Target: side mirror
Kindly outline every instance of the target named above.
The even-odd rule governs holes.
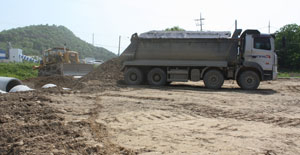
[[[282,38],[282,47],[285,48],[286,46],[286,37],[284,35]]]

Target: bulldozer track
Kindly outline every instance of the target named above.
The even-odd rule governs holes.
[[[183,107],[188,110],[191,111],[200,116],[210,118],[228,118],[242,120],[249,121],[262,122],[268,124],[273,124],[282,127],[300,127],[300,118],[293,118],[281,117],[269,116],[261,114],[247,113],[241,112],[227,111],[210,107],[210,106],[198,106],[190,104],[191,105],[184,105]]]
[[[145,125],[161,124],[173,122],[187,121],[191,120],[195,120],[200,118],[199,116],[195,116],[182,113],[181,114],[173,113],[156,112],[158,111],[148,114],[140,113],[136,113],[129,115],[125,115],[127,116],[120,115],[113,117],[112,117],[105,119],[105,122],[109,124],[109,123],[126,124]]]

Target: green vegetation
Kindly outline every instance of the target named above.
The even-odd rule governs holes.
[[[300,70],[300,26],[296,24],[288,24],[280,29],[280,30],[276,32],[276,38],[275,42],[278,58],[279,70],[281,71],[286,69],[293,70]]]
[[[175,27],[165,29],[165,31],[186,31],[178,26],[173,26]]]
[[[112,58],[116,56],[116,55],[104,48],[100,47],[96,47],[82,40],[74,35],[70,30],[63,26],[59,26],[53,25],[52,26],[46,25],[39,25],[35,26],[28,26],[26,27],[7,30],[0,32],[0,49],[7,49],[7,42],[11,42],[11,43],[14,48],[18,48],[23,49],[23,53],[26,55],[41,55],[41,52],[49,48],[56,47],[63,47],[65,43],[70,50],[76,51],[80,53],[80,58],[89,57],[94,57],[97,59],[107,60]]]
[[[33,70],[32,67],[40,64],[30,63],[0,63],[0,76],[10,77],[14,77],[19,79],[22,80],[34,77],[37,77],[38,72],[37,70]]]
[[[278,77],[296,77],[300,78],[300,71],[287,69],[281,69],[279,72]]]
[[[279,78],[288,78],[293,77],[300,78],[300,73],[288,72],[280,72],[278,75]]]

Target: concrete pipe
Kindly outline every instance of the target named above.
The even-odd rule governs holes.
[[[12,93],[19,92],[31,91],[35,89],[32,89],[25,85],[18,85],[14,87],[8,92]]]
[[[4,94],[7,93],[7,92],[0,90],[0,94]]]
[[[45,85],[41,87],[44,89],[45,89],[57,87],[57,85],[53,84],[45,84]]]
[[[22,83],[21,81],[15,78],[7,77],[0,77],[0,90],[7,92],[8,92],[14,87],[18,85],[21,85]]]

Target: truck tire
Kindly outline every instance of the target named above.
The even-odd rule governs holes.
[[[147,76],[148,82],[150,85],[161,86],[166,85],[167,82],[166,75],[165,71],[159,68],[155,68],[153,69],[149,72]]]
[[[241,88],[241,85],[239,80],[237,79],[236,81],[239,87]]]
[[[241,73],[238,79],[238,83],[241,88],[247,90],[253,90],[257,89],[260,83],[260,79],[257,73],[253,71],[245,71]]]
[[[124,75],[125,83],[129,85],[138,85],[142,83],[143,81],[143,75],[140,69],[133,67],[128,69],[127,69]]]
[[[221,88],[224,82],[224,76],[221,72],[221,71],[214,69],[212,70],[210,70],[206,72],[203,79],[204,81],[205,87],[211,89],[217,89]]]

